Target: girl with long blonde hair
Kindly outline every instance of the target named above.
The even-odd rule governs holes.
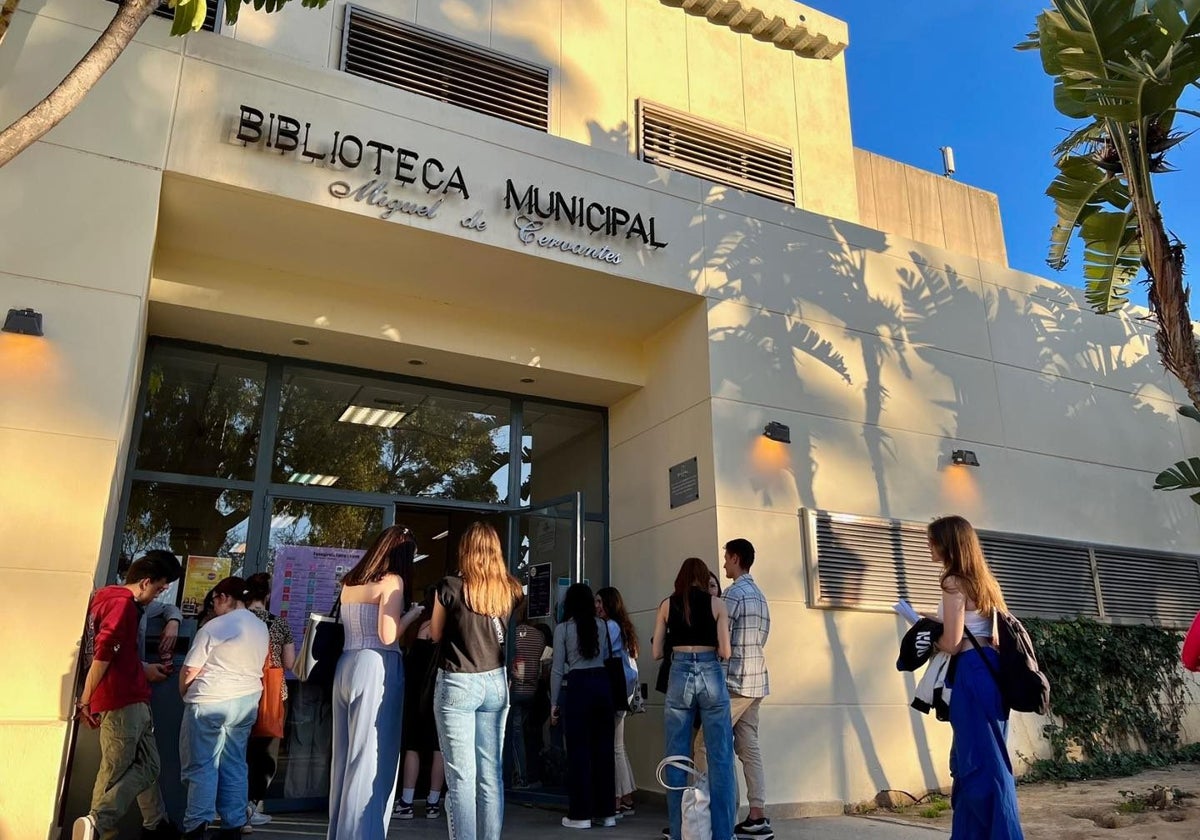
[[[467,528],[459,543],[459,574],[445,578],[438,584],[430,629],[433,640],[441,645],[434,694],[434,711],[443,754],[448,792],[446,811],[450,840],[499,840],[503,822],[502,754],[504,725],[510,707],[505,662],[505,635],[511,613],[522,597],[522,587],[508,571],[497,531],[488,523],[476,522]]]
[[[1001,589],[987,563],[977,533],[967,520],[958,515],[935,519],[927,528],[931,558],[942,566],[941,582],[942,596],[938,615],[944,626],[937,647],[956,656],[947,684],[951,687],[950,718],[953,734],[950,758],[953,816],[952,836],[982,840],[1022,840],[1023,836],[1018,817],[1015,782],[1006,744],[1009,714],[999,690],[999,657],[995,646],[997,613],[1008,611]]]

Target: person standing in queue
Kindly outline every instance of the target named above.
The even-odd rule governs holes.
[[[597,616],[595,598],[588,584],[576,583],[568,588],[564,601],[564,620],[555,627],[551,688],[551,723],[556,726],[561,716],[565,717],[568,791],[568,815],[561,820],[564,828],[591,829],[593,822],[609,827],[616,825],[614,801],[614,747],[615,711],[604,660],[611,652],[607,623]]]
[[[330,791],[328,840],[384,840],[390,823],[400,756],[404,677],[399,641],[408,626],[422,615],[420,604],[403,610],[417,544],[410,530],[395,524],[383,530],[356,565],[342,579],[340,616],[345,630],[345,645],[336,667],[333,688],[333,748]]]
[[[668,635],[672,645],[670,674],[664,711],[666,755],[691,755],[694,721],[698,715],[707,752],[711,826],[714,840],[729,840],[733,837],[738,795],[733,763],[733,737],[729,695],[721,659],[728,660],[731,654],[729,613],[723,600],[709,593],[710,570],[700,558],[685,559],[676,577],[673,593],[659,605],[652,642],[654,659],[662,660]],[[678,790],[668,790],[669,840],[681,840],[682,789],[687,783],[685,772],[674,767],[666,769],[665,782]]]
[[[497,531],[488,523],[476,522],[467,528],[459,544],[458,575],[446,577],[439,583],[431,625],[431,638],[440,644],[440,659],[434,691],[434,709],[444,761],[448,791],[446,810],[448,833],[451,840],[500,840],[504,813],[502,762],[505,723],[509,705],[505,658],[506,628],[512,612],[523,596],[519,582],[508,572]]]

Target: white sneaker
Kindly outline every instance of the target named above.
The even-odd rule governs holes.
[[[248,821],[251,825],[256,827],[268,824],[273,821],[271,816],[263,813],[261,803],[256,803],[249,806],[247,810]]]
[[[96,840],[99,836],[98,827],[93,816],[90,814],[77,818],[74,822],[72,828],[71,840]]]
[[[563,816],[561,823],[563,827],[574,829],[589,829],[593,826],[591,820],[573,820]]]
[[[617,824],[617,816],[610,816],[600,820],[592,821],[596,824],[606,828],[615,827]]]

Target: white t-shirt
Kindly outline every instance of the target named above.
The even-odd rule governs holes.
[[[223,701],[261,693],[263,667],[269,643],[268,626],[247,609],[239,609],[212,619],[198,631],[184,660],[183,667],[200,668],[200,673],[189,687],[184,697],[184,702],[200,704]]]

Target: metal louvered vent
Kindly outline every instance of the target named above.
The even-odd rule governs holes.
[[[218,10],[223,8],[223,2],[208,2],[202,27],[203,31],[216,32],[218,25]],[[170,19],[174,19],[175,11],[166,0],[160,0],[159,5],[152,14],[155,16]],[[121,0],[109,0],[109,2],[117,3]]]
[[[1019,616],[1066,617],[1081,615],[1097,618],[1100,614],[1097,602],[1089,552],[1086,546],[1026,538],[981,531],[980,539],[987,561],[1000,584],[1010,611]]]
[[[940,597],[939,568],[930,560],[926,536],[923,527],[897,522],[819,512],[815,516],[815,531],[820,604],[830,606],[889,606],[901,597],[923,608],[935,607]]]
[[[795,204],[795,182],[792,150],[731,129],[718,126],[685,113],[639,99],[638,106],[639,153],[642,160],[732,186],[750,193]]]
[[[345,24],[341,68],[345,72],[370,79],[424,96],[545,132],[549,131],[549,70],[482,47],[474,46],[380,14],[348,5]]]
[[[1187,626],[1200,607],[1200,563],[1193,557],[1143,552],[1120,551],[1097,548],[1095,554],[1105,614],[1113,619]]]
[[[1186,628],[1200,606],[1200,557],[1144,552],[1004,533],[980,531],[979,536],[988,562],[1014,615],[1052,618],[1082,616],[1122,622],[1141,622]],[[901,597],[921,608],[932,609],[940,598],[939,568],[930,560],[924,524],[807,510],[801,512],[805,526],[812,604],[819,607],[886,609]]]

